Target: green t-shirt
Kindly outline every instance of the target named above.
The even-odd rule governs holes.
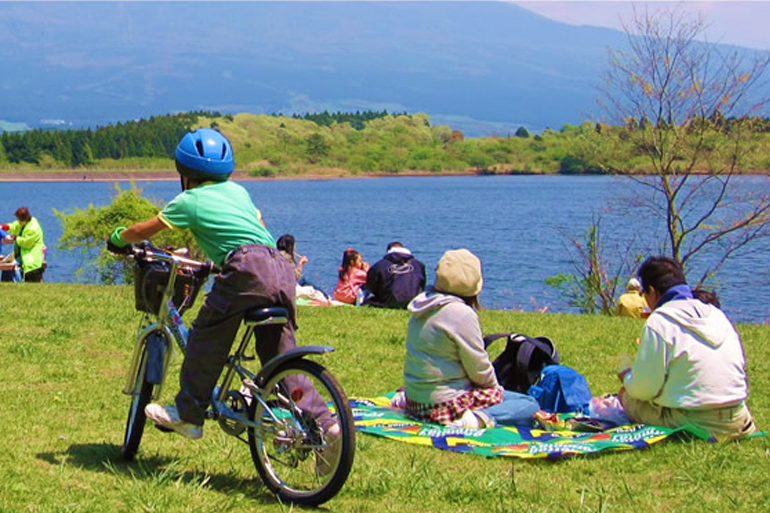
[[[260,212],[255,206],[245,188],[233,182],[226,181],[217,183],[207,183],[183,192],[174,198],[159,214],[160,220],[169,227],[177,229],[189,229],[209,259],[220,266],[229,252],[245,244],[260,244],[274,248],[277,244],[269,231],[262,225]]]

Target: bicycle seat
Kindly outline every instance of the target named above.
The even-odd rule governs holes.
[[[254,308],[247,311],[244,316],[244,322],[248,324],[264,325],[275,324],[286,324],[288,321],[288,312],[286,308],[280,307],[269,307],[267,308]]]

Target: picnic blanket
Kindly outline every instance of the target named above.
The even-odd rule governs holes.
[[[391,392],[371,399],[350,399],[356,429],[361,432],[408,443],[435,447],[443,450],[470,453],[488,457],[501,456],[521,458],[554,458],[582,454],[591,454],[601,452],[640,449],[680,433],[686,432],[698,438],[709,439],[708,434],[700,430],[689,428],[672,429],[640,424],[635,424],[607,429],[593,426],[601,431],[594,432],[576,431],[574,427],[591,428],[591,422],[582,423],[574,414],[555,414],[542,420],[540,428],[516,427],[503,426],[490,429],[453,428],[412,420],[405,416],[404,411],[389,407],[390,400],[395,393]]]

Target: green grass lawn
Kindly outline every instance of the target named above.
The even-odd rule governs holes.
[[[119,455],[129,398],[121,393],[139,314],[134,311],[132,288],[57,284],[4,284],[0,284],[0,362],[0,511],[142,511],[146,512],[291,511],[297,509],[280,503],[262,485],[250,460],[248,446],[224,434],[215,424],[207,424],[203,440],[195,442],[147,428],[136,463],[124,464]],[[770,511],[770,437],[738,443],[714,444],[696,440],[667,440],[646,450],[610,453],[555,461],[484,458],[395,442],[359,434],[354,469],[342,493],[321,508],[327,511],[357,512],[668,511]],[[350,396],[369,397],[400,386],[407,312],[363,309],[301,307],[298,338],[302,344],[330,344],[338,351],[317,359],[336,374]],[[641,321],[622,318],[494,311],[482,311],[482,325],[486,333],[512,331],[549,336],[556,342],[564,363],[584,373],[595,395],[617,391],[616,367],[620,353],[633,355]],[[770,429],[770,326],[739,325],[746,349],[751,390],[750,404],[761,428]],[[169,402],[176,391],[180,357],[176,360],[163,395]]]

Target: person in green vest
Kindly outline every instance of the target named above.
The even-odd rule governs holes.
[[[8,238],[14,242],[14,256],[21,261],[23,282],[42,282],[46,266],[44,258],[45,249],[43,229],[36,218],[31,215],[27,207],[20,207],[15,212],[16,220],[8,225]]]

